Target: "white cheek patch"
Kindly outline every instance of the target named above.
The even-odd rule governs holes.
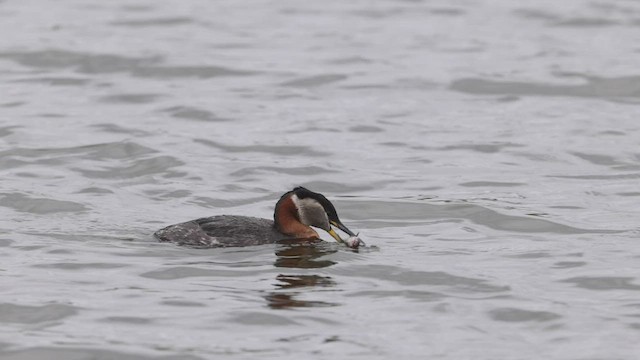
[[[320,203],[313,199],[309,198],[300,199],[294,194],[291,198],[295,205],[301,222],[306,225],[314,226],[322,228],[327,227],[329,224],[328,217],[324,209]]]

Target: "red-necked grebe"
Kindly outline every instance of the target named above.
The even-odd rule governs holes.
[[[260,218],[241,216],[225,215],[202,218],[166,227],[155,232],[154,236],[161,241],[173,242],[182,245],[198,247],[224,247],[257,245],[273,243],[286,239],[320,239],[319,235],[311,226],[319,228],[327,232],[337,241],[353,247],[357,247],[364,244],[358,237],[341,222],[333,205],[325,196],[302,187],[297,187],[281,196],[275,207],[274,221]],[[332,227],[332,225],[349,235],[349,239],[343,240]]]

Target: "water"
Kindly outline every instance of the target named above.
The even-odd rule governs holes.
[[[632,1],[387,1],[249,1],[57,1],[55,7],[30,0],[0,2],[0,111],[0,359],[212,359],[355,358],[378,359],[637,359],[640,326],[639,215],[640,142],[639,3]],[[149,235],[162,226],[203,216],[229,214],[270,217],[277,198],[297,184],[328,195],[347,227],[359,232],[370,247],[354,251],[332,243],[267,245],[247,248],[194,250],[156,242]]]

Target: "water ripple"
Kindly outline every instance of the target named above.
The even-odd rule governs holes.
[[[204,79],[223,76],[244,76],[257,74],[253,71],[240,70],[219,66],[172,66],[158,65],[161,61],[161,57],[157,56],[143,57],[131,57],[109,54],[99,54],[87,53],[64,50],[51,49],[43,51],[19,52],[0,52],[0,58],[12,60],[24,66],[40,69],[58,69],[71,68],[79,73],[88,74],[106,74],[124,72],[130,73],[132,76],[139,77],[161,79],[171,78],[194,77]]]
[[[0,194],[0,206],[8,207],[21,212],[40,214],[46,214],[66,212],[74,213],[86,211],[88,210],[87,206],[76,202],[44,198],[31,197],[16,193],[12,193],[8,194]]]
[[[548,220],[532,217],[506,215],[478,205],[465,203],[437,204],[439,205],[412,202],[388,201],[362,201],[350,200],[341,202],[341,211],[348,214],[352,219],[366,222],[378,219],[383,219],[390,223],[399,221],[406,224],[407,221],[428,221],[436,219],[447,219],[451,221],[455,219],[463,219],[494,229],[511,232],[536,233],[576,234],[589,233],[608,233],[620,231],[616,230],[583,229],[553,222]]]
[[[329,84],[345,80],[348,76],[336,74],[324,74],[322,75],[311,76],[309,77],[304,77],[288,81],[281,84],[283,86],[293,87],[308,88],[320,86]]]
[[[306,146],[284,145],[242,145],[244,146],[236,145],[228,145],[206,139],[195,139],[194,142],[216,148],[231,153],[239,153],[250,152],[274,154],[281,156],[299,156],[303,155],[310,156],[324,156],[328,155],[327,153],[314,150]]]
[[[539,322],[555,320],[561,318],[560,315],[552,312],[542,311],[533,311],[515,308],[498,308],[490,311],[489,313],[492,319],[499,321],[506,322],[518,322],[537,321]]]
[[[591,290],[598,290],[602,291],[613,290],[633,290],[637,291],[640,290],[640,286],[632,283],[636,278],[630,277],[617,277],[597,276],[595,277],[584,276],[580,277],[573,277],[562,281],[565,282],[572,283],[579,287]]]
[[[168,171],[170,168],[182,166],[183,162],[171,156],[158,156],[134,161],[128,166],[118,166],[106,167],[102,170],[97,170],[77,168],[73,169],[89,178],[106,179],[126,179],[150,175],[153,174],[163,174],[166,176],[170,176],[177,173]]]
[[[201,360],[204,358],[186,354],[180,355],[158,356],[148,356],[109,350],[86,348],[69,348],[47,347],[39,347],[35,346],[27,349],[11,351],[0,352],[0,354],[4,360],[17,360],[40,359],[108,359],[131,360]]]
[[[362,276],[392,281],[404,285],[418,285],[441,286],[450,287],[467,292],[504,292],[509,290],[510,286],[501,286],[489,284],[486,280],[472,278],[453,275],[445,272],[438,271],[434,272],[418,271],[414,271],[392,266],[378,265],[368,265],[361,270],[359,265],[354,265],[347,271],[352,271],[358,273]],[[337,273],[346,275],[348,273],[342,270],[336,270]]]
[[[112,25],[132,27],[153,27],[158,26],[163,27],[189,24],[194,22],[194,19],[187,17],[165,17],[161,18],[138,19],[134,20],[123,20],[111,22]]]
[[[640,76],[633,76],[615,77],[609,78],[583,75],[587,83],[580,85],[563,85],[509,81],[498,81],[475,78],[465,78],[456,80],[451,83],[449,87],[452,90],[466,93],[484,95],[523,95],[595,98],[612,101],[628,100],[637,103],[640,96]]]
[[[231,119],[222,118],[207,110],[186,106],[177,106],[173,107],[162,110],[168,113],[175,118],[196,120],[203,121],[228,121]]]
[[[160,280],[173,280],[194,277],[217,277],[222,276],[226,277],[231,276],[246,276],[251,274],[249,273],[241,271],[221,270],[206,269],[193,267],[186,267],[180,266],[159,270],[150,271],[140,275],[141,277]]]
[[[63,319],[77,314],[79,309],[79,308],[73,306],[62,304],[48,304],[40,306],[30,306],[7,303],[2,303],[0,306],[0,322],[4,322],[28,324],[32,324],[46,322]]]

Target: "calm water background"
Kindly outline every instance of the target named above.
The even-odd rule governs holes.
[[[5,1],[0,3],[0,359],[210,359],[215,358],[264,359],[637,359],[640,352],[640,206],[640,3],[636,1],[232,1]],[[328,242],[316,246],[288,244],[229,249],[194,250],[155,242],[149,235],[162,226],[207,215],[234,214],[270,217],[277,197],[297,184],[325,193],[336,205],[343,221],[373,246],[355,252]]]

